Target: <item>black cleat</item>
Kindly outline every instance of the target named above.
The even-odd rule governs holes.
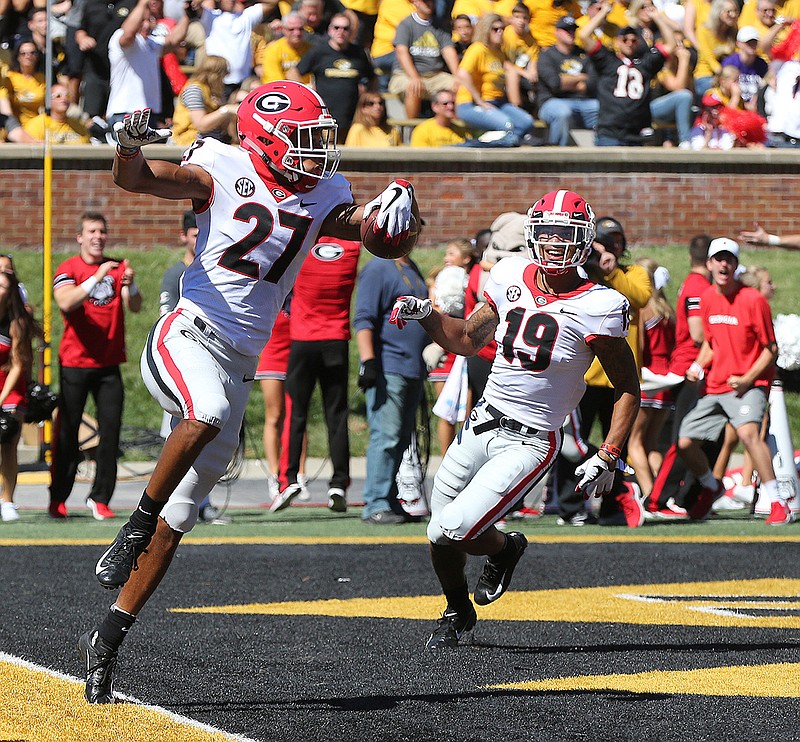
[[[483,571],[477,583],[474,593],[475,603],[482,606],[490,604],[502,596],[509,586],[515,567],[522,556],[528,544],[526,537],[521,533],[517,532],[507,533],[507,538],[513,542],[515,548],[512,556],[501,560],[498,555],[487,558]]]
[[[115,651],[104,650],[99,646],[101,643],[96,633],[87,632],[78,639],[78,651],[85,670],[85,698],[89,704],[108,704],[115,703],[113,692],[113,675],[117,661],[117,655]]]
[[[469,607],[469,614],[465,617],[448,606],[437,623],[437,627],[426,642],[426,649],[432,650],[457,647],[464,635],[473,631],[477,621],[477,613],[470,602]]]
[[[138,558],[145,552],[151,540],[153,533],[136,528],[128,521],[120,530],[110,547],[105,551],[96,564],[96,576],[101,585],[109,589],[115,589],[124,585],[129,580],[132,571],[138,570]]]

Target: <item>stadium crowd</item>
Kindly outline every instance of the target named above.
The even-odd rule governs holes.
[[[796,102],[796,81],[800,60],[800,0],[572,0],[296,0],[112,0],[63,0],[52,5],[50,20],[43,0],[0,0],[0,140],[19,143],[42,141],[47,130],[55,144],[110,144],[112,124],[138,108],[151,107],[160,123],[173,129],[172,142],[184,146],[200,135],[235,143],[236,106],[256,84],[287,78],[314,85],[339,122],[339,141],[349,146],[474,146],[566,145],[589,140],[570,135],[575,128],[595,130],[595,145],[656,145],[698,149],[800,146],[800,107]],[[53,68],[49,102],[45,100],[47,59]],[[424,121],[425,135],[411,136]]]

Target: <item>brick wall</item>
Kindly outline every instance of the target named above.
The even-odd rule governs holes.
[[[439,244],[453,237],[471,236],[505,210],[525,211],[541,193],[560,187],[575,189],[590,201],[598,215],[612,214],[623,222],[633,244],[685,244],[692,235],[701,232],[732,236],[758,218],[770,232],[797,232],[794,195],[800,185],[800,159],[791,155],[738,151],[735,157],[726,153],[671,153],[668,159],[661,150],[642,150],[610,156],[600,151],[554,150],[508,150],[489,156],[490,151],[447,153],[435,149],[423,160],[417,151],[402,150],[390,156],[385,151],[345,155],[341,171],[351,180],[357,201],[373,197],[396,175],[412,178],[427,225],[422,237],[422,246]],[[53,176],[53,249],[73,249],[77,218],[83,210],[99,210],[109,218],[112,243],[129,247],[175,245],[181,214],[190,203],[169,201],[124,192],[112,183],[109,157],[90,149],[92,157],[86,161],[73,154],[55,161]],[[8,156],[5,144],[0,150],[0,250],[35,248],[42,245],[43,175],[39,157]],[[163,148],[173,160],[177,156],[173,148]]]

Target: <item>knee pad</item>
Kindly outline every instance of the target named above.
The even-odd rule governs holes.
[[[195,419],[222,428],[230,416],[230,402],[224,394],[210,393],[203,396],[201,400],[195,400],[193,412]]]
[[[190,532],[196,524],[199,514],[199,509],[197,504],[193,500],[186,498],[174,499],[174,494],[164,507],[161,513],[161,516],[170,528],[184,534]]]
[[[427,528],[427,534],[429,541],[435,544],[445,545],[452,541],[458,541],[462,540],[462,535],[459,531],[463,523],[463,514],[459,505],[454,501],[446,504],[441,510],[437,519],[431,518]]]

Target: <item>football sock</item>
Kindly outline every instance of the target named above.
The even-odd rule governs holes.
[[[762,481],[761,486],[769,499],[770,502],[782,502],[777,484],[777,480],[774,479],[768,482]]]
[[[466,579],[463,584],[457,588],[444,591],[448,606],[457,612],[461,615],[468,614],[471,602],[469,598],[469,593]]]
[[[105,618],[98,628],[97,633],[100,642],[99,649],[109,651],[116,651],[123,641],[128,631],[136,620],[135,616],[121,609],[114,604],[110,608]]]
[[[158,517],[165,504],[157,502],[151,499],[145,490],[137,507],[132,514],[129,521],[136,528],[150,532],[154,532]]]
[[[504,561],[514,556],[516,547],[512,539],[507,534],[503,534],[505,541],[504,545],[498,553],[492,556],[492,558],[498,561]]]

